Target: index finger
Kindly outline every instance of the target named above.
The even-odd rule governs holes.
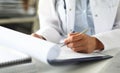
[[[79,34],[81,33],[78,34],[69,36],[69,37],[64,40],[65,44],[67,44],[71,42],[74,42],[80,40],[84,37],[84,34]]]

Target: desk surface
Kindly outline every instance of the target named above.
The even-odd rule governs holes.
[[[116,50],[111,50],[106,52],[106,53],[115,56],[113,58],[105,60],[94,62],[85,63],[81,64],[74,65],[60,66],[49,66],[40,62],[41,61],[34,60],[34,62],[35,62],[39,72],[37,73],[119,73],[120,71],[120,60],[119,62],[120,58],[119,55],[120,57],[119,49],[114,49]]]

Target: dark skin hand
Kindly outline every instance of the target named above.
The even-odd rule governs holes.
[[[68,38],[65,39],[65,43],[67,46],[68,47],[75,51],[75,52],[86,53],[91,53],[95,51],[96,50],[103,50],[104,46],[97,38],[89,36],[85,34],[76,33],[72,33],[70,34],[69,34]]]

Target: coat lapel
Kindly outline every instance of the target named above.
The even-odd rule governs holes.
[[[98,33],[111,30],[113,26],[115,19],[117,11],[118,6],[119,4],[119,0],[90,0],[91,11],[92,11],[94,23],[95,28],[95,32]]]

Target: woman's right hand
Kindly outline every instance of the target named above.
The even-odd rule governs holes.
[[[44,37],[35,33],[31,34],[31,36],[38,38],[45,40],[46,40]]]

